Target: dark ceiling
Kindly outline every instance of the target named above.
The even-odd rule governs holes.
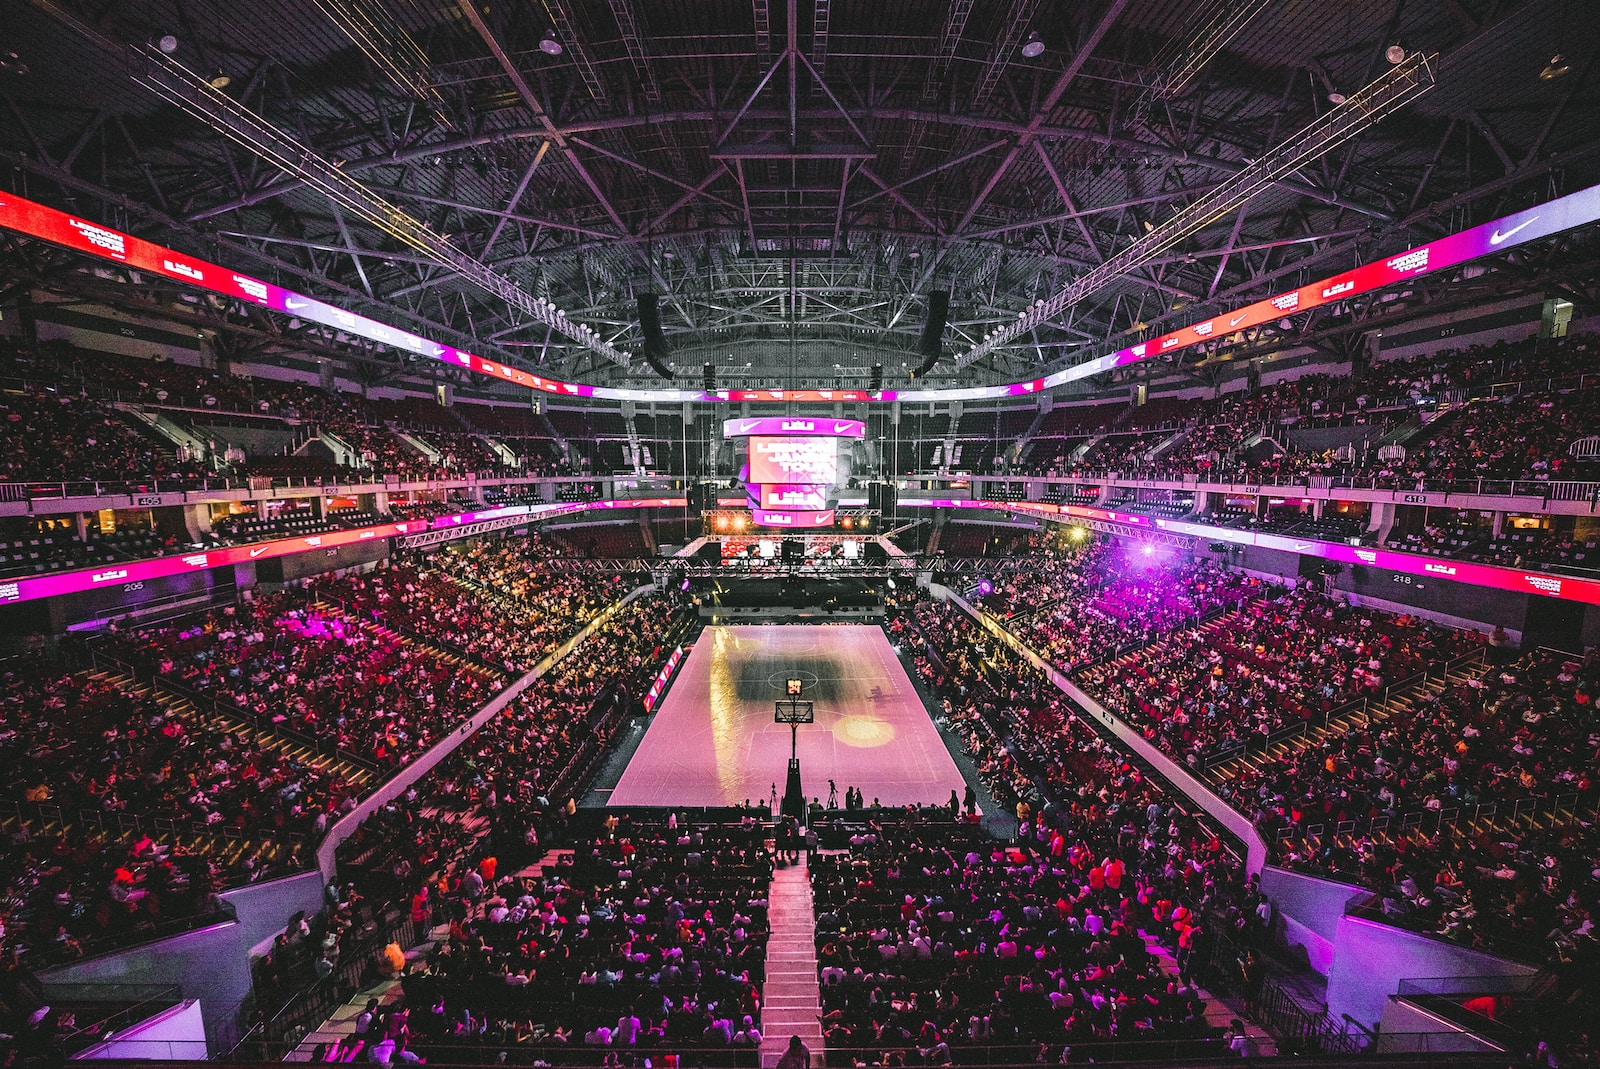
[[[1431,54],[1433,89],[1084,299],[1067,313],[960,373],[965,380],[1016,378],[1093,353],[1115,338],[1181,323],[1600,180],[1599,23],[1590,0],[798,0],[634,0],[480,0],[472,18],[448,0],[0,0],[0,105],[0,154],[10,188],[410,326],[474,339],[482,351],[589,381],[644,381],[651,373],[579,347],[270,163],[244,139],[165,102],[135,77],[164,34],[177,38],[172,58],[203,79],[226,75],[226,97],[534,296],[545,297],[629,354],[640,350],[634,295],[658,291],[673,363],[697,381],[707,360],[729,375],[861,375],[870,364],[912,368],[930,289],[953,292],[946,351],[957,356],[1037,299],[1054,293],[1332,109],[1330,93],[1350,94],[1388,72],[1387,46]],[[1160,92],[1182,53],[1215,19],[1260,8],[1179,93]],[[1045,50],[1023,56],[1031,32]]]

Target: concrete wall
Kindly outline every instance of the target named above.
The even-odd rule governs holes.
[[[324,881],[320,871],[309,871],[228,891],[220,896],[236,910],[242,946],[249,948],[285,929],[291,917],[302,910],[308,917],[313,916],[322,908]]]
[[[1338,926],[1347,902],[1354,896],[1367,893],[1358,886],[1268,866],[1261,873],[1261,890],[1271,899],[1283,926],[1283,934],[1290,945],[1304,947],[1311,967],[1320,974],[1327,975],[1333,959]]]
[[[108,954],[39,973],[42,983],[142,984],[179,984],[184,998],[199,1000],[207,1041],[214,1050],[234,1037],[236,1011],[251,991],[252,981],[240,923],[229,921],[113,954]]]
[[[1371,1029],[1380,1022],[1389,996],[1397,991],[1402,979],[1479,976],[1520,976],[1538,973],[1537,968],[1457,946],[1444,940],[1396,928],[1377,921],[1345,915],[1338,922],[1331,964],[1328,973],[1327,999],[1330,1013],[1336,1020],[1344,1013]]]
[[[74,1060],[117,1059],[121,1060],[202,1061],[207,1058],[207,1045],[200,1005],[197,1001],[189,1000],[114,1034],[106,1041],[89,1048],[74,1056]]]

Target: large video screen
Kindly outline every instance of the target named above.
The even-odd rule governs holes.
[[[831,486],[824,484],[755,484],[754,488],[759,489],[759,498],[756,503],[760,508],[772,510],[807,510],[820,511],[828,508]]]
[[[837,440],[832,438],[783,436],[779,437],[758,436],[749,438],[749,465],[748,484],[793,484],[834,485],[838,475],[838,457]]]

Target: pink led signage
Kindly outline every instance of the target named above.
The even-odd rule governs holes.
[[[859,439],[865,438],[866,428],[863,420],[784,416],[780,417],[736,418],[724,420],[723,435],[727,438],[759,436],[814,436]]]
[[[652,711],[666,689],[667,684],[676,668],[684,656],[684,650],[681,645],[676,647],[666,663],[658,673],[643,700],[643,706],[646,712]]]
[[[174,575],[277,558],[320,549],[332,549],[351,544],[454,527],[511,516],[526,515],[531,520],[593,510],[686,506],[683,496],[609,501],[511,506],[342,531],[242,545],[140,561],[120,562],[93,568],[0,581],[0,604],[9,604],[163,578]]]
[[[940,507],[996,510],[1038,515],[1100,520],[1133,527],[1153,528],[1172,533],[1295,553],[1346,564],[1370,566],[1411,575],[1438,578],[1513,592],[1540,595],[1600,605],[1600,580],[1437,558],[1395,551],[1245,531],[1178,520],[1160,519],[1103,509],[1036,502],[1003,502],[954,499],[902,499],[898,503],[904,507]]]
[[[1056,386],[1222,337],[1310,309],[1516,247],[1600,219],[1600,185],[1539,205],[1303,286],[1041,378],[1005,385],[914,390],[730,390],[624,389],[565,382],[536,375],[415,335],[264,281],[184,254],[11,194],[0,192],[0,226],[85,253],[209,290],[535,390],[572,397],[665,402],[702,401],[861,402],[976,400],[1033,395]],[[797,432],[748,431],[743,434]]]
[[[833,527],[835,511],[831,509],[819,511],[772,510],[756,507],[751,509],[753,522],[758,525],[791,529],[812,529]]]

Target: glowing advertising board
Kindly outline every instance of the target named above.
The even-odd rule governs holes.
[[[643,707],[646,712],[652,711],[664,692],[671,677],[684,655],[684,649],[681,645],[676,647],[666,663],[657,674],[643,700]]]
[[[861,420],[786,416],[782,417],[735,418],[724,420],[723,433],[724,438],[739,438],[755,436],[818,436],[838,438],[865,439],[867,425]]]
[[[829,528],[833,526],[835,515],[834,510],[806,511],[769,510],[757,507],[751,510],[753,522],[762,526],[781,527],[791,529],[810,529]]]
[[[1001,502],[958,499],[899,499],[900,507],[943,507],[965,509],[988,509],[1036,515],[1101,520],[1126,526],[1157,529],[1179,535],[1290,552],[1351,565],[1363,565],[1411,575],[1440,578],[1490,588],[1600,605],[1600,580],[1440,558],[1382,549],[1253,532],[1184,521],[1121,513],[1113,510],[1035,502]]]
[[[753,503],[758,507],[770,510],[807,510],[820,511],[828,508],[831,484],[764,483],[751,485],[752,497]]]
[[[761,437],[749,438],[749,471],[746,484],[823,484],[831,486],[837,480],[838,470],[837,444],[833,438],[785,437]]]
[[[538,376],[399,329],[253,277],[163,247],[94,222],[0,191],[0,227],[334,328],[431,359],[547,393],[584,398],[665,402],[702,401],[860,402],[979,400],[1033,395],[1053,387],[1229,335],[1297,313],[1494,254],[1600,219],[1600,186],[1594,186],[1320,280],[1038,379],[1004,385],[903,390],[696,390],[599,387]]]
[[[347,530],[228,547],[23,578],[0,581],[0,605],[112,587],[230,565],[249,563],[321,549],[325,550],[356,543],[455,527],[482,521],[522,515],[538,520],[584,511],[660,507],[685,507],[686,501],[682,496],[625,500],[509,506]]]

